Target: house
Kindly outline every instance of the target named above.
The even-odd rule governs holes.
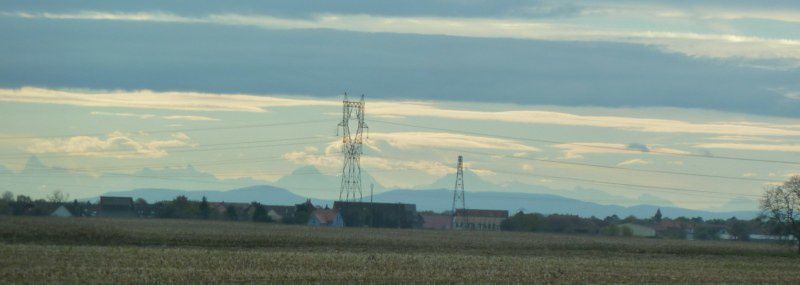
[[[349,202],[340,201],[336,201],[333,208],[339,211],[344,219],[345,224],[349,227],[363,227],[367,226],[374,227],[397,228],[418,228],[422,226],[422,222],[421,218],[416,211],[416,205],[412,204],[392,203]]]
[[[655,237],[656,235],[656,230],[650,227],[630,223],[627,223],[619,225],[620,228],[625,228],[629,229],[632,235],[632,236],[641,237]]]
[[[278,222],[282,222],[287,219],[289,220],[293,219],[297,210],[297,206],[291,206],[269,205],[264,206],[267,211],[268,216],[274,221]]]
[[[50,216],[57,217],[73,217],[73,215],[64,205],[60,205],[59,207],[50,214]]]
[[[429,229],[435,229],[444,230],[452,228],[453,220],[453,215],[431,214],[422,214],[423,223],[422,228]]]
[[[340,212],[332,209],[316,209],[311,215],[308,222],[308,226],[321,227],[344,227],[345,223]]]
[[[499,231],[501,228],[501,223],[508,218],[508,210],[495,210],[473,209],[457,209],[453,221],[453,228],[458,229],[483,230],[494,231]]]
[[[132,197],[123,197],[101,196],[100,201],[98,205],[98,211],[97,216],[102,217],[135,217],[137,216],[134,210],[134,203]]]

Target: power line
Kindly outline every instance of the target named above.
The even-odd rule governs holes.
[[[491,170],[498,173],[503,173],[513,175],[531,176],[552,179],[577,181],[589,183],[610,185],[619,186],[641,188],[670,191],[689,193],[700,193],[717,194],[729,196],[745,196],[759,198],[762,196],[747,194],[740,194],[705,190],[691,189],[687,188],[671,187],[649,185],[626,183],[605,181],[590,179],[573,177],[550,175],[538,174]],[[707,197],[713,197],[712,195]]]
[[[251,144],[269,142],[277,142],[284,141],[303,140],[325,138],[322,136],[307,136],[305,137],[300,137],[280,139],[260,140],[238,142],[209,144],[203,145],[201,147],[216,146],[239,145],[246,144]],[[5,156],[0,157],[1,159],[16,158],[20,158],[29,157],[33,155],[51,158],[56,157],[74,157],[87,156],[85,155],[58,153],[41,153],[39,154],[25,154]],[[173,148],[168,151],[171,152],[179,152],[177,153],[186,152],[204,151],[219,150],[226,150],[226,148],[220,149],[207,149],[188,147],[184,147],[180,148]],[[92,154],[117,155],[129,155],[140,154],[140,152],[130,151],[96,151]],[[305,143],[292,143],[284,145],[290,145],[303,144]],[[314,141],[309,144],[321,143]],[[250,148],[255,148],[251,146]]]
[[[81,172],[91,172],[115,170],[136,170],[146,168],[159,168],[182,167],[187,165],[196,166],[214,166],[235,164],[244,162],[246,163],[284,160],[285,156],[271,156],[267,157],[221,160],[194,162],[185,162],[178,164],[141,164],[112,167],[81,168],[50,167],[51,170],[61,170]],[[337,155],[333,153],[328,154],[322,154],[321,157],[331,157]],[[9,175],[14,173],[5,173]]]
[[[151,134],[162,133],[187,132],[230,129],[256,128],[265,127],[311,124],[316,123],[329,122],[328,119],[315,120],[297,121],[274,123],[256,124],[225,126],[209,127],[189,128],[165,130],[164,129],[144,131],[145,130],[139,131]],[[66,134],[58,135],[36,136],[24,136],[4,137],[0,137],[0,140],[31,139],[57,138],[79,136],[97,136],[106,135],[109,133],[81,133],[77,134]]]
[[[703,174],[663,170],[654,170],[642,169],[628,168],[616,166],[597,164],[564,161],[536,158],[511,156],[500,154],[465,150],[461,149],[456,149],[441,147],[429,147],[431,148],[449,150],[456,152],[470,153],[473,154],[514,159],[534,161],[556,164],[575,165],[585,167],[589,167],[627,171],[649,173],[679,175],[699,177],[738,180],[744,181],[763,182],[773,183],[774,182],[783,182],[775,180],[746,177],[725,176],[723,175]]]
[[[506,171],[502,171],[491,169],[487,169],[494,172],[514,175],[529,176],[565,180],[569,180],[589,183],[610,185],[619,186],[642,188],[664,191],[689,193],[692,194],[698,193],[703,194],[720,194],[728,196],[743,196],[760,197],[760,196],[745,194],[739,194],[723,192],[704,190],[684,188],[650,185],[625,183],[605,181],[581,178],[573,177],[560,176],[529,173]],[[380,157],[396,159],[402,160],[402,158],[382,155]],[[706,197],[712,197],[711,195]]]
[[[405,123],[401,123],[378,120],[372,120],[372,121],[389,125],[402,126],[423,129],[443,131],[454,132],[458,133],[491,137],[538,142],[554,144],[561,144],[572,145],[591,148],[617,150],[634,152],[634,150],[626,148],[607,146],[584,144],[545,139],[539,139],[492,134],[443,128],[435,127],[423,126]],[[800,162],[787,161],[783,160],[777,160],[750,158],[712,155],[704,155],[688,153],[680,153],[655,150],[650,150],[646,151],[638,151],[643,154],[652,154],[654,153],[675,156],[704,158],[711,159],[719,159],[745,161],[753,162],[774,163],[793,165],[800,165]]]
[[[551,179],[566,180],[597,184],[648,189],[664,192],[678,192],[702,196],[718,198],[720,196],[712,196],[707,194],[717,195],[736,196],[761,197],[760,196],[747,194],[739,194],[713,191],[674,187],[659,186],[628,183],[613,182],[582,178],[562,176],[538,174],[515,172],[508,171],[490,170],[494,172],[515,175],[538,177]],[[189,182],[210,184],[225,185],[235,184],[235,182],[199,180],[185,179],[170,177],[163,177],[132,174],[120,173],[100,173],[111,176],[112,175],[132,177],[139,178]],[[72,187],[86,187],[86,185],[75,185]],[[87,171],[74,170],[80,172],[89,172]],[[41,183],[50,186],[54,186],[45,183]],[[299,189],[299,187],[292,187]]]

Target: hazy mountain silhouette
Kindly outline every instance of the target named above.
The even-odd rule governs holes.
[[[567,198],[555,195],[507,192],[466,192],[467,208],[480,209],[498,209],[507,210],[513,213],[520,210],[545,214],[573,214],[587,217],[591,216],[604,217],[616,214],[621,217],[632,215],[642,218],[651,217],[659,207],[664,217],[674,217],[683,216],[687,217],[720,218],[726,219],[732,217],[747,219],[755,217],[758,213],[754,211],[715,212],[651,205],[640,205],[629,207],[613,205],[604,205]],[[171,200],[180,194],[194,200],[199,200],[205,195],[209,201],[222,202],[258,202],[266,204],[290,205],[302,202],[307,198],[285,189],[266,185],[261,185],[224,191],[193,191],[169,189],[138,189],[127,191],[110,192],[105,194],[111,196],[127,196],[135,198],[142,198],[150,202]],[[374,195],[374,202],[416,204],[418,210],[445,211],[452,209],[452,190],[394,190]],[[332,205],[333,201],[322,199],[311,199],[316,205]],[[370,201],[368,195],[363,201]]]
[[[576,187],[573,189],[555,189],[540,185],[533,185],[515,181],[501,185],[495,184],[485,180],[478,175],[466,168],[464,171],[465,190],[471,192],[509,192],[528,193],[553,195],[580,200],[591,201],[595,201],[600,204],[612,204],[626,206],[630,206],[644,204],[648,204],[664,206],[672,206],[673,204],[667,200],[648,193],[641,194],[638,198],[632,198],[618,195],[614,195],[604,191],[596,189],[580,187]],[[413,189],[423,190],[430,189],[442,189],[449,190],[453,189],[455,181],[455,173],[440,178],[428,185],[413,187]]]
[[[56,190],[78,193],[91,193],[86,189],[93,189],[93,198],[103,193],[110,195],[140,197],[150,201],[172,200],[180,194],[198,200],[204,195],[211,201],[246,202],[258,201],[262,203],[290,205],[304,201],[308,197],[330,197],[331,191],[337,192],[340,182],[337,176],[324,174],[312,166],[301,167],[269,186],[267,182],[248,178],[222,180],[198,170],[191,166],[159,169],[143,169],[133,174],[106,174],[96,177],[85,173],[47,166],[36,157],[32,155],[21,172],[15,173],[0,167],[0,172],[7,171],[0,185],[18,194],[26,193],[42,197]],[[706,218],[727,218],[733,216],[747,218],[755,216],[755,211],[756,201],[741,197],[736,198],[714,210],[719,212],[691,210],[670,206],[667,201],[650,194],[644,194],[635,199],[609,194],[603,191],[577,187],[571,190],[553,189],[547,187],[514,182],[503,185],[496,185],[467,170],[465,174],[468,208],[504,209],[514,211],[521,209],[543,213],[565,213],[585,216],[630,215],[649,218],[659,206],[665,216],[700,216]],[[440,211],[451,210],[454,175],[444,176],[433,183],[414,190],[395,190],[387,191],[366,172],[362,176],[364,183],[364,200],[369,201],[369,183],[375,183],[376,194],[373,199],[377,202],[403,202],[417,204],[419,209]],[[313,199],[318,205],[332,204],[331,200]],[[234,189],[226,192],[220,189]],[[83,198],[74,194],[74,198]]]
[[[466,200],[467,208],[480,209],[498,209],[509,210],[512,214],[517,211],[534,212],[546,214],[574,214],[582,216],[591,216],[604,217],[615,214],[621,217],[632,215],[642,218],[651,217],[660,207],[662,214],[666,217],[676,217],[680,216],[693,217],[699,216],[705,218],[728,218],[733,217],[750,219],[757,215],[756,211],[715,212],[695,210],[674,207],[668,207],[652,205],[640,205],[629,207],[613,205],[604,205],[567,198],[555,195],[507,192],[466,192]],[[453,190],[393,190],[375,195],[373,199],[377,202],[396,202],[416,204],[418,210],[444,211],[452,209]]]
[[[323,196],[330,195],[331,191],[338,193],[341,182],[341,177],[334,175],[327,175],[322,173],[315,166],[309,165],[295,169],[292,173],[281,178],[271,184],[279,187],[296,191],[306,193],[310,196]],[[362,169],[362,190],[364,196],[369,196],[370,184],[374,184],[374,192],[381,192],[387,190],[379,183],[366,171]]]
[[[267,185],[250,186],[226,191],[195,191],[168,189],[137,189],[126,191],[122,191],[110,192],[103,195],[110,196],[124,196],[144,199],[149,202],[153,202],[173,200],[177,196],[181,195],[185,196],[191,200],[200,200],[204,195],[209,201],[216,202],[232,202],[243,203],[258,202],[263,204],[280,205],[290,205],[304,202],[307,198],[293,193],[285,189]],[[332,204],[331,201],[319,199],[311,199],[316,204]]]

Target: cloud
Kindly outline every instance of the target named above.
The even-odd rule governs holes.
[[[443,132],[395,132],[391,133],[370,133],[370,140],[387,142],[390,146],[400,149],[423,148],[453,148],[457,149],[462,148],[489,149],[506,150],[521,152],[536,152],[540,151],[538,148],[532,147],[513,140],[460,134]]]
[[[630,43],[657,46],[669,51],[694,56],[718,58],[789,58],[800,61],[800,41],[792,39],[778,39],[729,34],[698,33],[694,32],[623,29],[582,24],[562,24],[551,21],[533,21],[525,19],[467,18],[374,16],[363,14],[320,14],[305,18],[283,18],[266,15],[214,14],[192,17],[160,12],[142,12],[130,13],[98,11],[85,11],[74,13],[2,13],[6,16],[33,19],[121,21],[248,26],[271,29],[329,29],[362,32],[401,33],[431,35],[440,35],[470,37],[528,39],[562,41],[597,41]]]
[[[109,116],[128,117],[132,117],[142,119],[147,119],[160,118],[168,120],[196,121],[219,121],[219,119],[204,116],[186,115],[180,115],[160,116],[152,114],[120,113],[94,111],[89,114],[96,116]]]
[[[800,100],[800,92],[796,91],[788,91],[783,94],[785,98],[793,100]]]
[[[452,166],[449,166],[437,161],[423,160],[408,160],[388,159],[380,157],[366,156],[362,156],[361,160],[361,164],[366,170],[375,169],[385,171],[391,171],[410,170],[423,172],[435,176],[443,176],[454,171]],[[342,156],[335,153],[327,153],[319,154],[317,149],[305,149],[307,150],[284,153],[283,158],[292,163],[303,165],[312,165],[319,168],[334,171],[341,170],[342,160]],[[330,146],[326,149],[332,149]]]
[[[695,123],[677,120],[612,116],[587,116],[560,112],[528,110],[500,111],[485,111],[463,110],[439,108],[433,104],[417,102],[387,103],[370,103],[370,113],[375,114],[411,117],[429,117],[468,120],[491,121],[499,121],[512,123],[545,124],[613,128],[634,131],[660,133],[682,133],[734,135],[771,136],[800,136],[800,130],[788,129],[780,125],[718,122],[720,123]]]
[[[533,165],[526,163],[522,163],[520,167],[522,170],[530,172],[534,170],[535,169]]]
[[[712,7],[705,5],[701,7],[682,7],[666,5],[662,6],[646,4],[640,5],[629,3],[623,5],[599,5],[592,7],[584,7],[584,14],[604,14],[608,16],[621,17],[637,16],[640,17],[674,19],[693,20],[698,20],[702,21],[711,20],[767,20],[791,23],[800,23],[800,12],[796,9],[764,9],[758,6],[748,7],[733,7],[729,5],[725,5],[725,7]]]
[[[646,160],[640,159],[636,158],[638,159],[632,159],[623,161],[617,164],[617,166],[633,165],[640,164],[649,164],[650,162]]]
[[[162,118],[169,120],[174,120],[193,121],[219,121],[219,119],[204,116],[186,115],[174,115],[170,116],[165,116]]]
[[[650,150],[650,149],[647,145],[639,143],[631,143],[627,145],[627,148],[631,150],[635,150],[643,152],[649,152]]]
[[[727,136],[800,136],[800,125],[772,124],[757,122],[727,122],[697,123],[678,120],[613,116],[587,116],[562,112],[533,110],[487,111],[466,110],[442,108],[432,103],[412,101],[399,102],[387,101],[369,101],[368,117],[428,117],[461,120],[492,121],[514,123],[599,127],[643,132],[711,134]],[[71,105],[97,107],[114,107],[144,109],[166,109],[177,110],[212,111],[265,112],[268,108],[283,107],[328,106],[340,106],[341,102],[334,100],[308,99],[294,99],[244,94],[227,94],[192,92],[159,92],[147,90],[129,91],[71,90],[62,90],[32,87],[23,87],[18,89],[0,88],[0,101],[10,102]],[[174,115],[163,118],[178,120],[216,120],[210,117]],[[154,118],[149,114],[93,112],[94,115],[114,115],[147,118]]]
[[[118,113],[106,112],[94,111],[89,114],[96,116],[107,116],[128,117],[132,117],[142,119],[148,119],[157,117],[156,115],[150,114],[145,114],[123,113]]]
[[[61,139],[34,139],[30,145],[25,149],[29,152],[37,154],[50,153],[63,153],[68,155],[81,156],[123,158],[156,158],[168,155],[167,149],[171,148],[190,147],[197,146],[192,142],[190,137],[183,133],[173,133],[169,139],[155,139],[151,138],[146,134],[133,134],[116,131],[108,134],[105,138],[92,136],[78,136]]]
[[[708,138],[711,140],[724,141],[734,142],[751,141],[768,142],[779,143],[785,140],[781,139],[770,138],[762,137],[742,136],[732,135],[727,136],[720,136]]]
[[[757,151],[768,151],[791,152],[800,152],[800,145],[796,144],[759,144],[737,143],[700,143],[693,146],[699,148],[724,149],[742,150]]]
[[[24,87],[17,89],[0,88],[0,101],[28,103],[71,105],[93,107],[117,107],[147,109],[168,109],[173,110],[263,112],[272,107],[323,106],[334,106],[342,104],[334,101],[307,99],[289,99],[276,97],[235,94],[224,94],[192,92],[159,92],[148,90],[125,91],[119,90],[112,91],[88,90],[61,90],[32,87]],[[186,119],[187,116],[171,116],[178,119]]]
[[[367,156],[362,158],[362,163],[365,167],[369,167],[382,170],[398,171],[399,170],[411,170],[423,172],[433,176],[443,176],[455,171],[452,166],[446,165],[438,161],[422,160],[405,160],[389,159],[378,157],[373,157]]]
[[[484,169],[470,168],[469,170],[479,176],[492,176],[497,174],[497,173],[493,171],[488,169]]]
[[[629,145],[612,143],[598,143],[588,142],[584,143],[580,142],[578,143],[562,144],[552,145],[556,148],[563,149],[563,159],[582,159],[584,154],[639,154],[644,152],[638,149],[633,149],[629,148]],[[644,145],[650,152],[659,153],[689,154],[688,152],[680,150],[650,145]]]
[[[295,164],[306,165],[312,165],[327,170],[333,170],[338,169],[342,166],[342,161],[341,157],[327,154],[318,154],[316,149],[307,149],[303,151],[294,151],[283,154],[284,159]]]

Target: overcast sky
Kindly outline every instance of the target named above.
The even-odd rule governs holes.
[[[181,165],[244,157],[278,157],[271,160],[195,167],[222,177],[251,177],[272,181],[300,166],[315,165],[327,173],[335,174],[341,163],[334,140],[342,91],[366,95],[370,138],[363,164],[385,186],[406,187],[428,184],[451,171],[457,154],[464,154],[471,170],[495,184],[521,182],[561,189],[590,187],[633,198],[646,193],[688,208],[712,208],[736,196],[759,195],[766,182],[783,180],[800,171],[799,165],[774,161],[800,162],[800,5],[793,1],[580,1],[447,1],[409,4],[392,1],[172,1],[75,1],[3,1],[0,8],[0,165],[20,172],[29,154],[37,154],[45,164],[99,172],[108,165],[151,166]],[[712,191],[703,196],[689,196],[684,192],[627,188],[542,177],[555,176]],[[228,148],[214,151],[192,151],[231,143],[311,137],[301,143],[265,148]],[[664,171],[744,178],[739,180],[669,174]],[[296,124],[258,128],[229,128],[236,125],[286,123]],[[103,191],[71,189],[73,198],[96,195]],[[702,155],[750,158],[772,162],[706,158]],[[337,188],[327,192],[298,193],[328,198],[336,196]],[[620,168],[652,170],[662,173],[628,171]],[[610,168],[588,167],[584,164],[614,166]]]

